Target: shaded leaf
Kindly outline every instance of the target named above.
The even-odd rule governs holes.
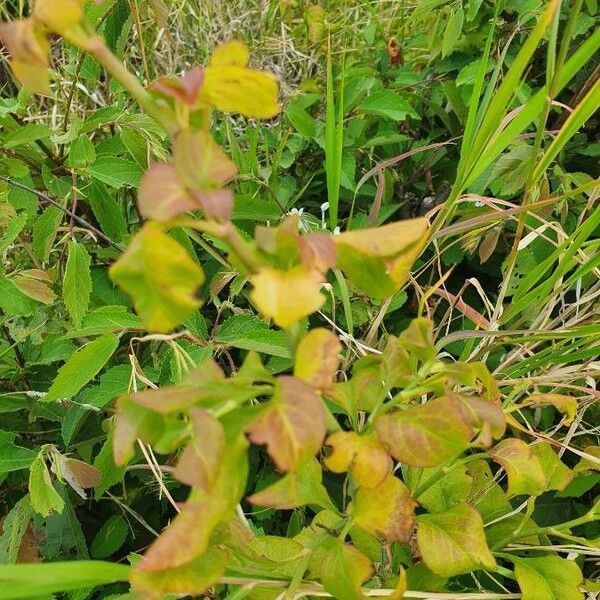
[[[19,555],[25,535],[30,523],[32,512],[29,496],[25,495],[15,503],[1,523],[0,548],[0,565],[15,563]]]
[[[105,522],[94,538],[90,548],[90,553],[93,558],[100,559],[107,558],[121,548],[128,536],[129,532],[129,528],[126,520],[120,515],[111,515]]]

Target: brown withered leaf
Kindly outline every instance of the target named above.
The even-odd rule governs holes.
[[[204,80],[204,69],[201,67],[195,67],[186,73],[182,78],[172,77],[161,77],[150,86],[150,90],[158,93],[164,96],[171,97],[191,108],[195,106],[199,92]]]
[[[388,452],[375,436],[370,434],[360,435],[355,432],[337,431],[330,435],[326,440],[326,444],[332,447],[333,451],[324,461],[325,466],[331,471],[338,473],[349,471],[357,485],[366,488],[372,488],[380,485],[391,472],[393,464]]]
[[[82,461],[73,458],[61,457],[64,459],[60,461],[60,475],[82,498],[86,499],[87,497],[84,490],[98,486],[102,479],[102,472],[90,465]]]
[[[316,328],[308,332],[301,340],[296,349],[294,372],[295,377],[304,381],[316,389],[325,389],[331,387],[334,376],[339,366],[339,354],[341,350],[341,344],[337,335],[329,330],[322,328]]]
[[[38,94],[51,96],[49,65],[49,58],[50,48],[45,35],[41,34],[32,19],[22,19],[0,24],[0,39],[5,45],[11,56],[11,68],[15,77],[23,87]]]
[[[266,444],[268,453],[279,469],[285,471],[294,471],[304,462],[314,456],[319,450],[326,433],[325,412],[321,401],[311,387],[306,383],[292,376],[281,376],[277,378],[273,396],[259,416],[250,423],[245,430],[253,444]]]
[[[181,455],[173,474],[175,478],[186,484],[209,492],[219,472],[225,446],[225,433],[220,421],[207,411],[200,408],[193,407],[188,410],[194,429],[192,438]]]
[[[359,487],[355,495],[352,505],[352,518],[354,522],[368,532],[387,542],[407,542],[411,539],[415,525],[414,510],[417,504],[412,498],[409,490],[405,484],[392,474],[388,474],[380,484],[373,488]]]
[[[465,419],[460,406],[453,398],[441,397],[427,402],[421,405],[379,416],[374,423],[378,437],[396,459],[405,464],[417,467],[430,467],[437,466],[466,450],[469,446],[473,431]]]

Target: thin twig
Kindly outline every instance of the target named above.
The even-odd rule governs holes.
[[[121,251],[124,250],[123,246],[115,242],[101,231],[84,219],[78,216],[72,211],[64,207],[58,202],[45,194],[27,185],[0,174],[0,179],[12,185],[35,195],[40,199],[58,208],[78,224],[94,233],[97,237],[103,240],[113,247]]]

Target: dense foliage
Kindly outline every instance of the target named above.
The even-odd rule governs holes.
[[[188,597],[266,600],[327,597],[351,600],[377,595],[392,598],[582,600],[600,591],[599,404],[600,187],[598,129],[600,32],[595,1],[366,2],[164,3],[160,0],[38,0],[30,7],[6,2],[0,36],[7,51],[0,101],[0,244],[4,258],[0,281],[0,517],[0,599],[145,599]]]

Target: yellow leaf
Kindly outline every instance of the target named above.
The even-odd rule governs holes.
[[[302,318],[311,314],[320,308],[326,299],[320,292],[322,276],[315,271],[309,272],[300,266],[287,271],[283,271],[268,267],[262,267],[259,272],[250,278],[254,288],[250,295],[251,300],[264,315],[271,317],[276,324],[283,328],[289,328]]]
[[[294,375],[318,389],[331,388],[332,380],[339,366],[339,354],[341,350],[341,344],[337,336],[332,332],[323,328],[317,328],[312,330],[303,337],[296,350],[295,360]]]
[[[552,405],[561,413],[565,415],[564,425],[570,425],[574,420],[577,409],[577,399],[573,397],[561,394],[547,393],[539,393],[529,397],[528,401],[538,406],[541,405]]]
[[[276,116],[280,111],[280,106],[278,102],[278,85],[275,77],[267,73],[253,70],[245,67],[227,65],[229,66],[210,66],[205,69],[204,80],[198,98],[203,103],[214,106],[221,111],[239,113],[248,117],[266,119]]]
[[[125,252],[110,270],[110,277],[133,298],[134,305],[148,330],[162,332],[167,332],[186,320],[202,304],[194,294],[204,280],[204,274],[200,267],[176,241],[164,232],[159,224],[149,221],[136,235]]]
[[[392,469],[392,461],[390,455],[381,443],[372,435],[359,435],[354,432],[337,431],[328,437],[326,444],[333,448],[333,452],[324,461],[325,467],[338,474],[349,470],[357,485],[371,488],[379,485],[388,475]]]
[[[33,12],[33,18],[42,23],[55,32],[60,33],[71,27],[80,23],[83,17],[82,0],[37,0]]]
[[[14,76],[24,88],[41,95],[51,96],[49,66],[49,45],[44,35],[38,32],[32,19],[25,19],[0,24],[0,39],[5,45],[11,55],[11,68]]]
[[[213,53],[210,62],[210,67],[238,66],[243,67],[247,66],[249,59],[249,51],[247,46],[242,42],[238,40],[233,40],[218,46]]]

